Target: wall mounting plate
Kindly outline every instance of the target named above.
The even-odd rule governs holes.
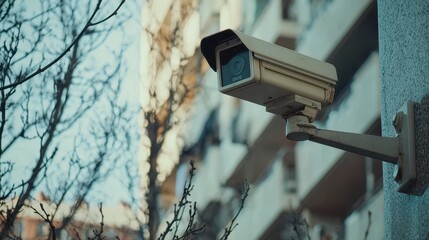
[[[395,165],[394,178],[399,185],[398,192],[415,195],[421,195],[422,193],[415,191],[415,185],[417,177],[415,153],[415,121],[414,113],[415,103],[409,100],[396,114],[393,124],[398,135],[394,137],[385,137],[365,134],[344,132],[335,131],[331,130],[319,129],[310,123],[308,116],[299,115],[289,116],[286,121],[286,136],[289,140],[296,141],[303,141],[307,140],[322,144],[376,159]]]
[[[395,180],[399,185],[398,192],[407,193],[411,193],[411,190],[416,180],[415,144],[414,104],[412,101],[408,101],[397,113],[393,122],[395,128],[399,138],[399,156],[397,165],[395,167],[394,176]]]

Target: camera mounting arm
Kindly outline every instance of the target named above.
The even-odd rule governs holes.
[[[310,124],[306,116],[293,116],[287,119],[286,132],[286,136],[289,140],[300,141],[308,140],[336,148],[370,157],[391,163],[396,164],[399,153],[398,144],[399,146],[399,137],[383,137],[371,135],[325,130],[316,128],[314,125]]]
[[[289,140],[296,141],[300,141],[309,140],[318,143],[381,160],[395,165],[395,179],[400,185],[398,192],[409,193],[411,187],[416,179],[414,136],[414,107],[413,102],[409,102],[397,113],[393,123],[398,134],[396,137],[385,137],[363,134],[351,133],[327,130],[319,129],[311,124],[307,116],[297,115],[291,116],[286,119],[286,136]]]

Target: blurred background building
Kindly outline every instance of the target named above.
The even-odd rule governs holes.
[[[325,129],[380,135],[380,93],[377,16],[377,0],[367,0],[182,0],[178,1],[166,0],[152,2],[143,6],[143,26],[151,25],[155,31],[162,31],[164,24],[175,20],[173,16],[179,12],[185,16],[183,40],[185,51],[193,53],[187,67],[194,70],[188,72],[187,77],[194,79],[198,88],[181,131],[184,146],[176,166],[163,181],[160,200],[166,213],[180,193],[186,178],[188,160],[195,160],[197,168],[192,197],[197,203],[201,220],[208,226],[201,239],[215,239],[223,230],[240,206],[240,190],[245,179],[252,185],[243,210],[237,219],[239,226],[234,229],[231,239],[300,239],[304,236],[313,239],[384,239],[384,228],[382,166],[380,161],[309,142],[294,143],[286,140],[284,132],[285,122],[281,118],[265,112],[263,107],[220,94],[217,89],[217,75],[208,66],[198,49],[201,38],[227,28],[231,28],[335,65],[338,75],[338,80],[334,103],[318,115],[316,125]],[[143,60],[143,78],[151,69],[146,68]]]
[[[32,206],[35,208],[24,208],[17,219],[13,229],[16,239],[30,240],[55,239],[96,239],[95,235],[95,231],[102,232],[103,236],[108,239],[116,239],[129,240],[138,238],[138,223],[134,220],[131,208],[126,203],[122,203],[116,206],[102,206],[101,213],[99,207],[91,206],[85,202],[76,212],[73,218],[67,226],[63,229],[54,238],[50,234],[50,226],[42,217],[46,217],[47,213],[55,213],[60,220],[53,220],[52,223],[58,228],[68,215],[71,208],[68,204],[63,204],[60,208],[56,209],[57,206],[44,194],[40,192],[33,201],[27,202],[28,206]],[[1,210],[5,212],[4,204]],[[10,201],[7,205],[11,205]],[[101,226],[101,221],[104,224]]]

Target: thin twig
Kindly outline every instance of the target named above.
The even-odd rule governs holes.
[[[50,227],[50,231],[48,239],[56,240],[56,234],[55,232],[56,228],[54,224],[53,223],[53,219],[52,215],[48,214],[44,208],[43,204],[41,203],[40,202],[40,207],[43,213],[43,214],[37,210],[37,209],[32,206],[30,206],[30,208],[46,222],[49,226]]]
[[[366,229],[365,234],[364,240],[367,240],[369,235],[369,232],[371,224],[371,216],[372,212],[370,211],[368,211],[368,224]]]
[[[101,219],[100,226],[99,230],[95,229],[93,230],[94,236],[93,238],[87,238],[90,240],[98,240],[105,239],[104,235],[103,237],[104,229],[104,215],[102,209],[102,203],[100,203],[99,206],[99,211],[101,215]]]
[[[176,235],[179,227],[178,223],[182,220],[181,214],[187,206],[187,205],[191,203],[188,199],[194,187],[193,183],[193,176],[194,178],[196,168],[194,166],[193,161],[190,162],[190,166],[189,175],[190,175],[189,180],[185,182],[183,195],[177,204],[174,204],[173,217],[174,218],[170,221],[166,221],[167,225],[164,231],[158,238],[158,240],[163,240],[167,237],[168,233],[173,231],[173,226],[175,226],[174,231],[173,240]]]
[[[40,67],[32,73],[26,76],[21,76],[20,78],[22,79],[18,79],[14,83],[0,87],[0,90],[4,90],[15,87],[31,79],[37,75],[44,72],[45,71],[56,63],[66,55],[72,48],[81,38],[83,36],[87,33],[89,27],[94,26],[108,20],[110,18],[117,14],[117,12],[121,6],[122,6],[125,1],[126,0],[122,0],[121,2],[115,10],[107,17],[102,20],[92,23],[93,20],[100,8],[100,6],[103,0],[98,0],[97,4],[92,14],[87,22],[83,28],[77,36],[67,48],[59,55],[53,60],[47,64],[43,67]]]
[[[241,212],[244,206],[245,201],[248,196],[249,190],[250,190],[250,186],[246,179],[243,186],[241,201],[239,210],[237,212],[231,221],[228,227],[224,229],[224,233],[220,240],[226,240],[232,232],[238,225],[239,224],[235,222],[237,218]]]

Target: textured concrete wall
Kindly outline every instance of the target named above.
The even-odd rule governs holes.
[[[429,71],[429,0],[414,0],[410,1],[398,0],[378,0],[380,62],[382,105],[382,131],[384,136],[395,136],[395,131],[391,122],[395,113],[408,99],[421,103],[417,105],[415,110],[416,120],[416,153],[418,172],[417,188],[427,188],[429,181]],[[393,179],[393,166],[384,163],[385,219],[386,239],[429,239],[429,190],[423,196],[412,196],[395,192],[398,186]]]

